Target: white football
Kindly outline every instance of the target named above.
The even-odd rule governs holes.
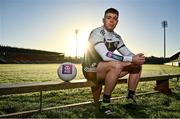
[[[57,73],[60,79],[62,79],[64,81],[69,81],[75,78],[77,73],[77,71],[76,67],[73,63],[69,62],[64,62],[66,63],[62,63],[58,68]]]

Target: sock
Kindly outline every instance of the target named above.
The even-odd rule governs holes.
[[[127,98],[133,98],[134,94],[135,96],[135,91],[131,90],[128,90],[128,94]]]
[[[111,96],[109,95],[103,94],[103,103],[110,103],[110,100]]]

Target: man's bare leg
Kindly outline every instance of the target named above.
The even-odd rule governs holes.
[[[135,91],[137,87],[141,74],[141,72],[134,74],[129,74],[128,83],[128,89],[131,90]]]
[[[108,106],[109,106],[110,102],[111,95],[114,88],[115,87],[119,76],[122,71],[123,67],[123,66],[127,65],[125,66],[129,65],[129,63],[125,63],[116,61],[112,61],[108,62],[100,62],[97,67],[97,73],[96,71],[97,80],[101,80],[105,81],[105,85],[103,97],[103,100],[99,108],[100,113],[101,112],[104,112],[108,114],[112,114],[112,112]]]
[[[127,98],[130,99],[131,99],[136,103],[135,99],[134,98],[137,86],[140,78],[141,72],[141,66],[133,66],[129,69],[130,71],[130,72],[128,80],[128,91]]]
[[[122,69],[119,63],[118,62],[114,62],[114,61],[112,62],[102,62],[98,64],[97,71],[97,79],[100,80],[104,80],[105,82],[104,94],[108,95],[110,96],[116,84],[117,80],[118,74],[121,70]]]
[[[122,68],[118,70],[114,69],[112,69],[106,74],[105,83],[104,94],[111,95],[112,92],[115,87],[115,86],[117,82],[119,72],[121,72],[121,70]]]
[[[100,80],[105,80],[105,83],[104,94],[109,95],[111,95],[114,88],[117,82],[119,75],[122,71],[123,67],[126,66],[130,65],[130,63],[122,62],[113,61],[109,62],[102,62],[98,64],[97,71],[97,79]]]
[[[134,68],[134,70],[129,74],[128,83],[128,89],[134,91],[136,90],[138,84],[141,74],[141,66],[136,67],[138,68]]]

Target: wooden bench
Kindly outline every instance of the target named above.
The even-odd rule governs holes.
[[[66,89],[70,89],[87,87],[91,87],[94,100],[96,103],[99,99],[99,94],[103,84],[98,84],[92,81],[88,81],[85,79],[81,79],[83,80],[75,80],[68,82],[53,81],[49,82],[30,83],[8,84],[0,85],[0,96],[4,95],[17,94],[27,93],[44,91],[59,90]],[[170,92],[169,85],[169,79],[175,78],[179,79],[180,75],[180,74],[172,75],[164,74],[166,75],[148,76],[142,77],[140,78],[140,82],[151,81],[156,81],[155,91],[156,90],[157,90],[164,93],[168,93]],[[119,78],[117,83],[127,83],[127,78]]]
[[[99,84],[92,81],[88,81],[85,79],[81,79],[83,80],[74,80],[70,82],[63,82],[57,81],[49,82],[31,83],[12,84],[10,84],[0,85],[0,96],[6,95],[17,94],[29,93],[36,92],[40,92],[40,109],[38,110],[42,111],[42,91],[63,90],[61,89],[71,89],[78,88],[91,87],[92,95],[93,93],[93,98],[95,103],[98,103],[100,98],[101,93],[103,84]],[[179,80],[180,74],[173,75],[169,75],[168,74],[164,75],[150,76],[142,77],[140,78],[140,82],[151,81],[156,81],[156,85],[154,89],[157,91],[164,93],[171,93],[171,89],[169,87],[169,79],[176,78]],[[120,84],[127,83],[127,78],[119,78],[117,84]],[[0,114],[0,117],[9,117],[7,116],[1,116]],[[13,115],[12,113],[11,117]],[[37,113],[37,110],[36,111]]]

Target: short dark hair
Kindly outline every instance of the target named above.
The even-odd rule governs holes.
[[[113,13],[117,15],[118,17],[119,15],[118,9],[117,11],[115,8],[109,8],[105,11],[104,18],[106,14],[109,13]]]

